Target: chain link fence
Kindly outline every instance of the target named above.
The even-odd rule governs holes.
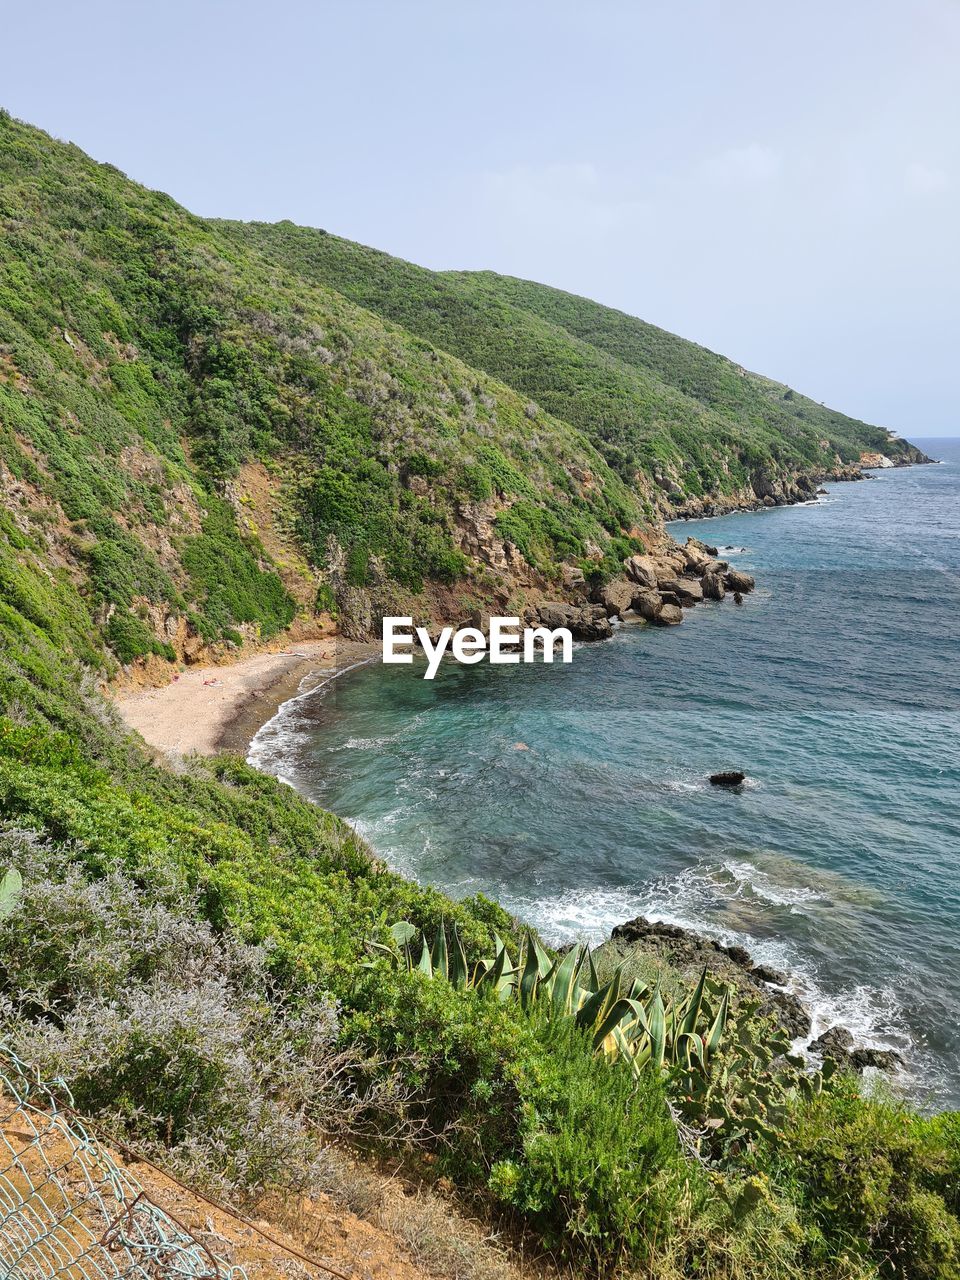
[[[115,1280],[119,1277],[144,1280],[246,1280],[244,1269],[221,1262],[201,1241],[152,1200],[57,1097],[70,1097],[62,1086],[55,1091],[43,1083],[11,1052],[0,1045],[0,1280]]]

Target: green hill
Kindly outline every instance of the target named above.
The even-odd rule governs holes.
[[[653,460],[718,467],[754,437],[771,459],[787,436],[735,398],[725,410],[708,361],[699,400],[640,368],[644,327],[604,311],[585,337],[591,305],[559,296],[551,320],[537,314],[552,293],[493,278],[422,277],[475,323],[447,326],[439,300],[432,338],[419,300],[406,324],[271,245],[272,233],[206,222],[65,144],[0,113],[0,1063],[11,1048],[41,1073],[67,1082],[78,1107],[182,1173],[242,1202],[321,1189],[328,1145],[347,1143],[445,1191],[522,1252],[525,1275],[542,1250],[573,1275],[742,1280],[951,1280],[960,1274],[960,1127],[956,1114],[926,1119],[901,1102],[864,1099],[854,1078],[802,1078],[780,1031],[740,993],[664,971],[654,988],[627,974],[601,974],[579,951],[548,955],[499,906],[480,897],[457,903],[388,871],[348,826],[232,756],[160,762],[123,728],[102,690],[123,663],[159,676],[185,661],[292,629],[295,635],[402,601],[429,615],[562,589],[564,564],[610,574],[626,552],[654,536]],[[383,290],[403,306],[408,268],[382,258]],[[401,943],[417,930],[430,942],[409,966]],[[621,406],[618,422],[593,422],[589,405]],[[323,242],[319,233],[282,233],[296,245]],[[461,331],[474,363],[450,349]]]
[[[903,461],[916,461],[923,455],[888,432],[830,410],[787,387],[751,373],[727,359],[643,321],[559,290],[491,273],[435,273],[320,231],[286,224],[221,224],[238,243],[256,246],[309,279],[322,282],[503,381],[588,435],[625,481],[641,493],[657,498],[665,515],[698,511],[700,503],[762,496],[765,479],[776,481],[804,472],[827,473],[841,463],[856,463],[863,452],[881,452]]]

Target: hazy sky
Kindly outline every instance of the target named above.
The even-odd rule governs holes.
[[[960,1],[807,0],[803,3],[591,0],[271,0],[1,2],[0,104],[203,214],[317,225],[433,267],[497,269],[584,293],[688,336],[832,405],[911,435],[960,434],[960,321]]]

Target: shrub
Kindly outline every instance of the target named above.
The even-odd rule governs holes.
[[[589,1037],[568,1021],[550,1018],[539,1012],[533,1017],[537,1049],[516,1068],[520,1109],[515,1154],[493,1164],[488,1184],[495,1197],[519,1212],[538,1230],[544,1243],[570,1258],[602,1269],[623,1261],[638,1262],[651,1258],[670,1233],[674,1211],[690,1180],[660,1081],[653,1071],[636,1075],[624,1064],[599,1062],[592,1056]]]
[[[377,1111],[380,1128],[390,1127],[395,1108],[388,1075],[371,1089],[366,1064],[340,1047],[340,1019],[335,1001],[319,992],[297,1004],[281,993],[268,972],[266,951],[217,934],[199,917],[196,903],[161,883],[140,887],[117,869],[91,882],[64,853],[30,835],[0,838],[3,854],[21,866],[25,885],[17,910],[0,920],[0,1036],[44,1076],[63,1078],[82,1112],[103,1116],[143,1144],[171,1148],[178,1162],[245,1193],[280,1185],[309,1190],[325,1137],[360,1131],[366,1114]]]
[[[111,616],[106,629],[107,641],[120,661],[125,664],[152,653],[164,657],[169,661],[176,661],[176,655],[171,645],[159,641],[148,627],[137,616],[118,608]]]
[[[941,1190],[951,1196],[948,1162],[942,1147],[930,1140],[930,1129],[901,1103],[861,1097],[852,1078],[827,1088],[819,1098],[797,1106],[772,1147],[765,1150],[760,1160],[773,1162],[775,1175],[811,1222],[810,1261],[818,1264],[850,1250],[875,1263],[882,1276],[905,1280],[956,1280],[960,1275],[960,1223],[948,1207]]]
[[[182,554],[183,563],[190,576],[193,595],[202,607],[201,632],[206,639],[241,638],[234,629],[234,624],[257,624],[263,637],[272,636],[292,621],[296,609],[277,573],[260,569],[255,550],[240,538],[232,508],[226,502],[212,495],[206,495],[207,510],[200,535],[186,541]]]

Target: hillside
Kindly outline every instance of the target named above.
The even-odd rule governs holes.
[[[491,273],[433,272],[320,231],[288,224],[220,224],[239,243],[260,247],[277,262],[325,284],[507,383],[588,435],[622,479],[666,516],[707,514],[768,497],[791,497],[791,482],[797,475],[825,476],[844,464],[857,464],[864,453],[882,453],[901,463],[924,460],[917,449],[886,431],[827,408],[785,386],[755,375],[722,356],[628,315],[556,289]]]
[[[855,1077],[799,1064],[781,1025],[721,974],[705,970],[697,981],[641,952],[630,971],[576,947],[558,955],[482,895],[458,902],[389,871],[349,825],[229,754],[164,761],[125,729],[103,690],[118,677],[157,680],[241,645],[375,627],[377,611],[402,603],[426,617],[457,616],[496,601],[519,608],[604,583],[630,554],[662,542],[653,470],[633,473],[642,442],[721,473],[752,432],[769,452],[788,447],[764,420],[749,426],[628,363],[641,357],[629,325],[616,355],[573,333],[574,315],[541,320],[532,302],[496,301],[512,320],[516,367],[558,382],[527,392],[489,327],[500,376],[352,297],[271,250],[268,235],[204,221],[49,136],[0,114],[0,1045],[71,1091],[75,1107],[181,1176],[244,1207],[329,1194],[376,1219],[378,1205],[333,1157],[345,1148],[429,1193],[430,1220],[396,1209],[408,1247],[419,1258],[438,1234],[450,1246],[435,1269],[462,1277],[504,1273],[499,1247],[459,1260],[448,1198],[528,1274],[545,1252],[563,1274],[685,1280],[955,1280],[960,1273],[960,1122],[956,1115],[924,1117],[899,1100],[865,1097]],[[623,395],[622,434],[605,439],[587,409]],[[483,317],[489,280],[437,281]],[[632,429],[646,394],[648,438]],[[694,578],[666,579],[689,600]],[[536,371],[529,334],[544,345]]]
[[[284,271],[161,196],[130,183],[117,171],[6,117],[0,121],[0,421],[4,506],[30,551],[58,566],[82,599],[86,636],[103,637],[122,663],[149,654],[195,657],[198,646],[272,635],[296,618],[306,624],[337,606],[355,631],[370,630],[378,598],[388,610],[402,600],[420,614],[469,611],[470,603],[513,599],[559,578],[561,562],[606,558],[611,570],[643,543],[630,533],[645,522],[640,503],[577,429],[530,406],[526,398],[329,290]],[[417,601],[427,584],[447,597]]]

